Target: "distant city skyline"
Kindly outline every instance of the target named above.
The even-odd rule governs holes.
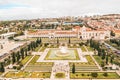
[[[16,20],[21,19],[28,19],[45,18],[55,17],[70,16],[81,16],[88,15],[88,16],[92,15],[96,15],[111,14],[119,14],[120,12],[120,8],[119,6],[120,0],[0,0],[0,20],[11,20],[18,19]]]

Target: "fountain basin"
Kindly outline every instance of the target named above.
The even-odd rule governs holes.
[[[61,53],[59,48],[53,48],[51,49],[50,49],[45,57],[45,60],[80,60],[78,53],[76,49],[69,49],[68,47],[67,52],[68,53]]]
[[[67,47],[63,46],[62,45],[59,49],[59,51],[56,51],[55,55],[60,57],[64,57],[69,56],[70,52],[69,54]]]

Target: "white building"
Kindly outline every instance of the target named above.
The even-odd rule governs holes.
[[[0,39],[8,39],[10,37],[15,35],[17,33],[13,32],[7,32],[9,33],[5,33],[0,35]]]
[[[84,40],[91,39],[91,38],[94,39],[99,40],[110,39],[110,31],[108,30],[101,29],[95,30],[89,29],[91,28],[86,28],[85,26],[81,28],[82,27],[77,26],[75,27],[71,30],[64,30],[58,29],[60,30],[56,29],[57,30],[54,29],[50,30],[46,29],[42,30],[43,29],[27,31],[25,33],[26,37],[44,37],[48,38],[46,37],[50,38],[54,37],[55,38],[68,37],[72,37],[79,38]]]

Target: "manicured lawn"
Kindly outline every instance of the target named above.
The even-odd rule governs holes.
[[[34,51],[39,52],[37,51],[41,48],[40,44],[37,48],[36,47]]]
[[[1,71],[0,74],[1,75],[2,75]]]
[[[53,62],[35,62],[38,60],[39,56],[36,55],[30,62],[26,67],[24,70],[24,71],[28,72],[28,71],[32,72],[36,71],[39,72],[37,71],[44,72],[51,72],[53,64]]]
[[[85,46],[82,46],[80,47],[83,52],[84,52],[88,51],[83,47]]]
[[[45,52],[43,51],[47,48],[45,47],[41,47],[40,52]]]
[[[20,62],[24,65],[33,57],[31,56],[27,56]]]
[[[39,58],[41,56],[36,55],[30,62],[28,65],[34,65]]]
[[[87,51],[94,51],[94,49],[89,46],[87,46],[85,47],[89,50]]]
[[[35,55],[33,59],[32,59],[28,65],[34,65],[32,66],[37,65],[53,65],[53,62],[36,62],[39,58],[41,56],[37,55],[36,56]]]
[[[3,77],[8,78],[50,78],[51,73],[49,72],[25,72],[22,71],[18,72],[9,72]]]
[[[103,61],[100,56],[93,56],[98,63],[100,66],[102,61]]]
[[[80,66],[84,65],[88,66],[92,65],[96,65],[92,58],[88,55],[85,56],[88,61],[89,62],[75,62],[75,66],[76,65],[80,65]],[[71,62],[68,64],[72,65],[74,62]]]
[[[52,65],[28,65],[25,69],[24,71],[26,71],[35,72],[33,71],[38,72],[38,71],[41,72],[51,72],[52,70]]]
[[[86,55],[86,59],[87,59],[89,64],[92,65],[96,65],[92,58],[90,57],[92,56]]]
[[[120,77],[117,73],[113,72],[107,72],[108,76],[103,76],[104,72],[100,72],[96,73],[99,75],[96,77],[92,77],[90,72],[81,72],[77,73],[74,73],[76,74],[70,73],[70,78],[73,79],[87,79],[91,78],[104,79],[120,79]]]
[[[72,65],[75,64],[76,70],[76,72],[87,71],[99,71],[99,70],[92,58],[88,55],[86,56],[85,56],[88,61],[89,62],[71,62],[69,63],[70,67],[70,71],[72,71]]]

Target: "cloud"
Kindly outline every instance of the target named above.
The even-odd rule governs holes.
[[[90,15],[99,14],[120,13],[120,8],[119,6],[120,0],[103,0],[105,1],[101,0],[0,0],[0,5],[3,5],[8,8],[7,9],[5,8],[0,8],[0,20],[15,19],[28,19],[35,18],[52,17],[69,16],[73,16]],[[7,4],[12,4],[11,6],[13,7],[7,7],[9,5]]]

